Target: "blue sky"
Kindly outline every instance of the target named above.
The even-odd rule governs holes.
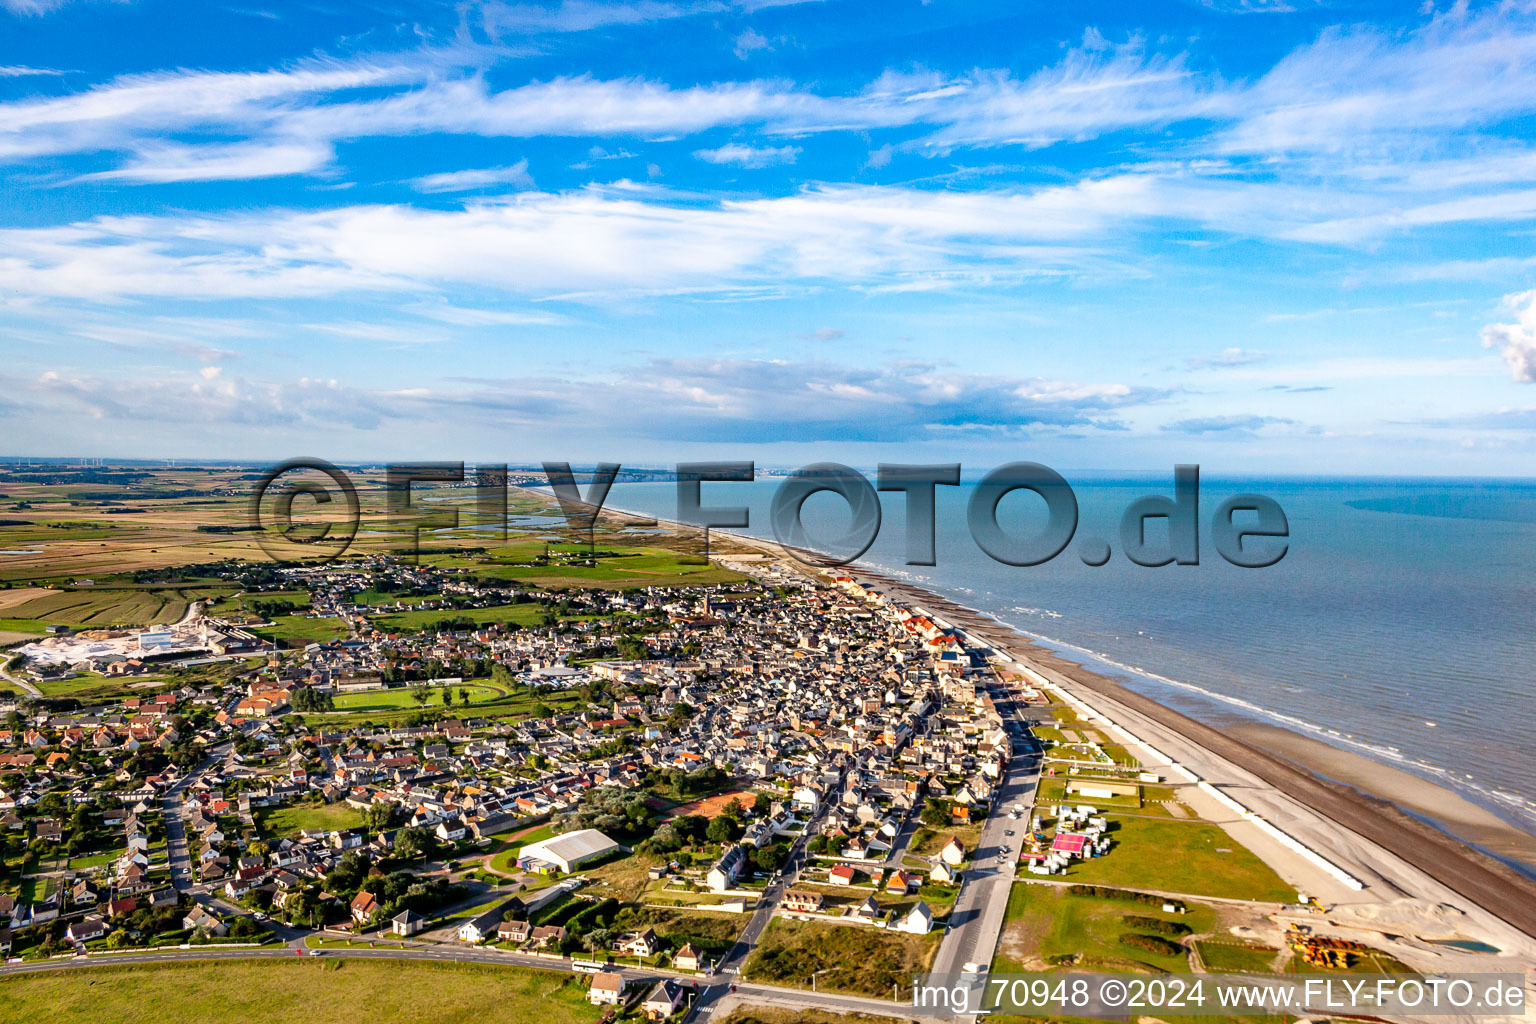
[[[639,3],[296,4],[0,0],[0,332],[0,420],[8,453],[70,456],[583,459],[654,463],[718,456],[772,463],[1038,459],[1059,468],[1155,469],[1190,460],[1223,472],[1536,474],[1536,9],[1529,4],[1201,3],[1024,5],[936,1],[649,0]]]

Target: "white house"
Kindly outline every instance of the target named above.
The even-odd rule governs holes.
[[[923,901],[918,900],[908,912],[893,925],[894,930],[920,935],[929,933],[933,926],[933,916],[931,911]]]

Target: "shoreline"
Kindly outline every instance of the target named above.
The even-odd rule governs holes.
[[[1408,774],[1277,726],[1248,725],[1218,729],[1159,702],[1041,645],[1038,641],[992,617],[923,588],[855,563],[835,571],[872,584],[902,603],[922,607],[1024,665],[1069,688],[1108,699],[1294,801],[1345,834],[1357,834],[1384,852],[1387,860],[1402,862],[1525,936],[1536,939],[1536,881],[1449,831],[1438,819],[1450,819],[1506,846],[1526,847],[1517,840],[1528,834],[1458,795]],[[714,536],[770,557],[783,558],[811,578],[819,571],[791,557],[781,543],[717,529]],[[622,521],[641,521],[685,534],[698,532],[695,527],[628,510],[604,507],[601,514]],[[1436,791],[1451,799],[1431,800],[1409,790]],[[553,504],[553,495],[530,487],[528,491]],[[1384,884],[1408,895],[1385,874]]]
[[[1036,670],[1123,705],[1291,797],[1337,827],[1359,835],[1529,936],[1536,937],[1536,882],[1443,829],[1403,810],[1386,797],[1317,773],[1298,757],[1288,758],[1252,742],[1202,723],[1050,650],[992,618],[925,589],[894,580],[876,570],[844,567],[845,574],[871,582],[907,603],[919,605]],[[1299,754],[1307,738],[1278,727],[1268,727],[1292,740],[1292,754]]]

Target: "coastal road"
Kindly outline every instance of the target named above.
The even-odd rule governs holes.
[[[1001,933],[1008,900],[1016,874],[1016,864],[1030,819],[1027,811],[1017,820],[1009,817],[1009,811],[1017,804],[1032,808],[1040,776],[1041,759],[1035,751],[1019,709],[999,685],[990,689],[997,709],[1003,717],[1014,754],[994,800],[950,917],[930,973],[937,975],[962,973],[965,963],[976,962],[989,967]]]

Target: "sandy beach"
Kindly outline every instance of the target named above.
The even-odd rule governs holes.
[[[1384,799],[1411,813],[1431,818],[1460,838],[1503,857],[1536,866],[1536,837],[1449,789],[1430,782],[1416,775],[1280,727],[1257,723],[1239,723],[1228,727],[1229,731],[1254,746],[1280,756],[1320,776],[1358,788],[1367,795]]]

